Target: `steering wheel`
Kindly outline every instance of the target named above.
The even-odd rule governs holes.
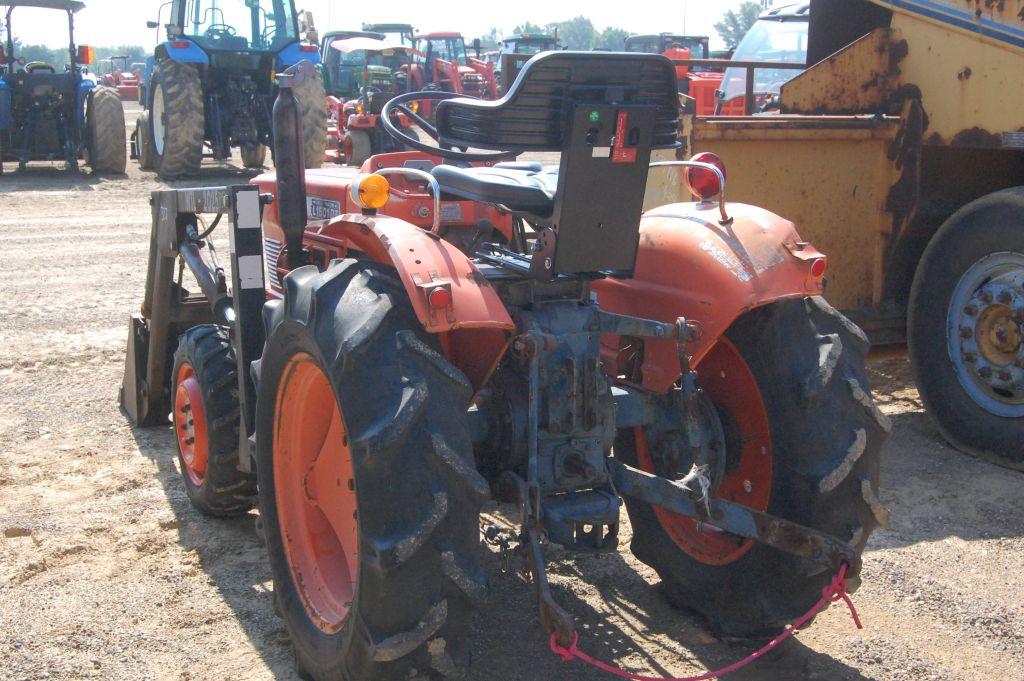
[[[447,100],[459,98],[472,99],[480,99],[471,96],[439,91],[422,91],[401,95],[388,101],[381,112],[380,121],[385,130],[397,141],[408,147],[455,161],[477,162],[500,161],[514,159],[518,154],[514,152],[473,152],[459,151],[443,146],[434,146],[424,143],[420,139],[405,133],[396,126],[391,117],[399,111],[412,120],[432,139],[441,145],[440,136],[436,127],[410,108],[407,103],[414,101],[437,100]]]
[[[235,37],[237,33],[236,29],[229,25],[220,23],[222,24],[212,24],[206,29],[205,34],[208,37],[217,40]]]
[[[37,61],[26,63],[25,67],[25,71],[29,73],[34,73],[38,71],[48,71],[55,74],[56,70],[53,65],[45,62]]]

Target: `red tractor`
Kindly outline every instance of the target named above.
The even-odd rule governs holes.
[[[408,70],[407,88],[410,92],[420,90],[445,92],[468,95],[483,99],[498,99],[497,81],[494,70],[495,65],[482,58],[478,49],[476,57],[469,57],[463,36],[455,31],[416,35],[415,44],[418,55]]]
[[[628,37],[625,42],[625,50],[629,52],[655,54],[662,54],[673,61],[702,60],[709,60],[709,39],[705,36],[688,36],[663,33],[654,35],[636,35]],[[723,69],[707,65],[696,66],[676,65],[677,86],[680,92],[694,99],[697,115],[715,115],[718,104],[717,93],[723,81]]]
[[[582,552],[616,552],[622,499],[631,518],[633,553],[659,573],[667,598],[704,614],[716,629],[731,635],[774,634],[816,602],[836,572],[857,576],[863,545],[886,515],[877,498],[879,459],[887,424],[872,400],[864,364],[866,337],[822,299],[826,258],[800,237],[792,223],[757,207],[724,202],[725,172],[714,157],[666,163],[681,171],[699,201],[641,211],[646,186],[652,150],[677,148],[679,106],[674,67],[663,55],[551,52],[532,59],[500,105],[438,92],[414,92],[388,101],[382,119],[395,140],[419,151],[372,157],[358,175],[340,169],[303,172],[301,117],[292,91],[307,74],[295,67],[284,74],[274,114],[277,172],[247,186],[154,192],[152,245],[142,315],[133,318],[121,401],[132,419],[145,426],[173,419],[185,489],[196,508],[211,515],[242,514],[258,503],[274,578],[273,600],[290,634],[300,675],[319,680],[465,678],[471,610],[487,593],[478,514],[490,496],[518,504],[520,529],[508,537],[492,527],[484,537],[505,544],[533,576],[543,627],[561,647],[575,641],[575,624],[548,587],[544,550],[549,543]],[[389,116],[424,98],[436,102],[435,146],[406,136]],[[232,241],[230,276],[217,263],[208,236],[223,221]],[[511,160],[524,152],[562,152],[553,169]],[[202,294],[185,291],[181,269],[190,271]]]
[[[142,65],[134,63],[130,69],[128,63],[129,56],[110,56],[110,72],[103,77],[105,84],[117,90],[120,97],[123,101],[138,101],[141,72],[137,67]],[[117,67],[120,61],[120,68]]]

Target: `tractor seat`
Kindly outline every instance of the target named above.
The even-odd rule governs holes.
[[[487,167],[474,167],[464,168],[451,165],[439,165],[434,167],[432,173],[444,193],[468,200],[501,205],[514,212],[544,218],[551,217],[554,207],[554,198],[558,184],[558,166],[543,168],[537,164],[510,164]]]

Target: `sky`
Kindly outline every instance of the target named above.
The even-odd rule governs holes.
[[[506,31],[525,21],[541,25],[582,15],[588,16],[599,30],[611,25],[636,33],[683,32],[685,7],[685,33],[693,35],[708,35],[712,37],[712,48],[720,46],[720,41],[712,26],[726,10],[736,8],[743,0],[643,0],[625,4],[604,0],[588,3],[554,2],[550,0],[516,0],[512,2],[445,0],[410,3],[398,1],[384,4],[343,2],[339,0],[296,0],[297,9],[313,11],[319,31],[360,28],[363,22],[409,22],[422,31],[459,30],[469,39],[485,34],[494,26]],[[146,21],[155,20],[160,0],[85,0],[87,7],[76,16],[76,42],[98,46],[130,44],[156,45],[155,31],[145,28]],[[24,8],[16,10],[14,17],[15,33],[26,43],[60,47],[67,44],[67,30],[59,14],[52,11]]]

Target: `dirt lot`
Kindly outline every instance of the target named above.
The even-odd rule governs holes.
[[[162,185],[132,167],[127,178],[98,179],[41,167],[0,181],[0,677],[14,679],[65,678],[156,679],[293,678],[287,633],[272,611],[269,570],[255,527],[255,514],[229,522],[201,518],[190,508],[179,480],[170,429],[136,430],[129,426],[114,401],[122,371],[127,318],[141,302],[149,223],[148,192]],[[1024,515],[1021,511],[1022,475],[961,456],[945,445],[921,406],[906,364],[901,359],[873,362],[872,374],[880,403],[896,424],[884,458],[881,498],[892,514],[891,525],[873,535],[865,557],[864,584],[855,597],[866,628],[858,633],[843,609],[831,608],[814,625],[736,679],[1024,679]],[[619,555],[576,559],[558,556],[551,567],[556,595],[581,625],[583,650],[639,673],[688,675],[719,667],[747,654],[752,644],[716,641],[692,614],[671,610],[658,594],[656,575],[630,557],[625,540]],[[486,560],[492,586],[489,605],[475,620],[473,679],[598,679],[607,677],[552,657],[536,622],[531,586],[501,571],[496,553]],[[248,176],[232,168],[210,168],[197,184],[244,183]]]

